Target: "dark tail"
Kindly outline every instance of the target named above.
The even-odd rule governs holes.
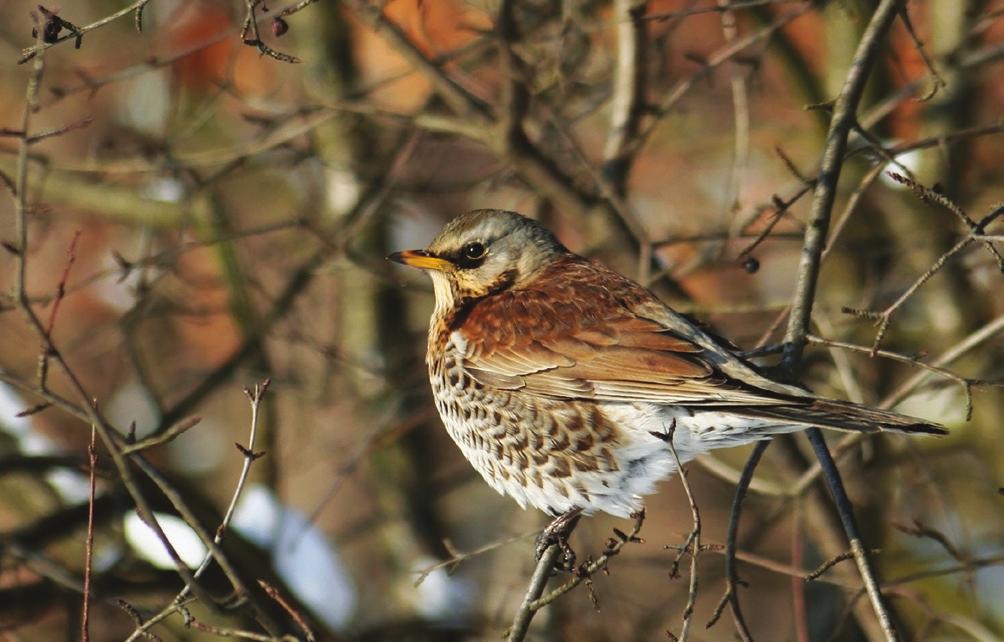
[[[855,432],[869,432],[892,431],[904,433],[920,433],[936,435],[948,435],[947,429],[939,424],[929,423],[916,418],[888,411],[874,409],[844,401],[824,399],[816,399],[806,405],[771,406],[744,408],[742,414],[752,417],[777,420],[786,423]]]

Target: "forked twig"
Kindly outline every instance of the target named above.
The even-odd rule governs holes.
[[[673,441],[676,425],[674,421],[665,440],[675,462],[680,480],[688,500],[692,515],[693,527],[680,550],[671,575],[675,574],[678,560],[689,549],[691,558],[687,602],[683,613],[681,631],[678,637],[678,642],[685,642],[688,638],[698,591],[697,563],[701,548],[701,524],[700,513]]]
[[[218,546],[221,542],[224,534],[230,523],[250,472],[251,465],[265,453],[254,451],[258,430],[260,404],[270,384],[268,379],[250,389],[245,388],[244,392],[251,404],[251,419],[247,446],[235,445],[244,458],[240,474],[227,509],[212,539],[212,544]],[[125,642],[131,642],[145,635],[151,627],[173,613],[181,611],[192,588],[187,584],[171,602],[158,613],[137,627]],[[203,560],[193,574],[194,578],[200,578],[214,558],[212,550],[207,550]]]
[[[871,351],[871,356],[876,356],[894,315],[921,287],[943,268],[950,259],[976,241],[983,242],[995,260],[1001,273],[1004,274],[1004,258],[993,244],[993,240],[981,238],[985,229],[1004,213],[1004,206],[998,206],[978,221],[974,221],[952,201],[904,176],[890,172],[889,176],[901,183],[909,185],[923,200],[936,203],[955,213],[969,228],[969,234],[960,240],[952,247],[946,251],[892,303],[882,310],[878,311],[844,307],[843,311],[856,317],[874,320],[878,327]]]
[[[603,554],[595,560],[588,560],[572,571],[572,577],[564,583],[544,596],[543,592],[548,579],[561,551],[561,546],[553,544],[547,547],[537,564],[526,594],[505,637],[508,642],[522,642],[534,615],[537,611],[570,591],[583,582],[589,583],[594,574],[605,570],[611,558],[617,555],[627,543],[643,543],[639,535],[645,519],[645,514],[643,510],[634,515],[634,524],[630,532],[626,533],[615,528],[614,533],[615,537],[608,538]]]

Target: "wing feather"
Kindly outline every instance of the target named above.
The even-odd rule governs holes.
[[[724,369],[753,371],[695,326],[672,312],[647,291],[621,276],[578,258],[572,263],[559,266],[561,274],[556,280],[541,274],[540,281],[553,287],[512,289],[477,302],[459,329],[465,340],[464,366],[469,374],[484,385],[509,390],[521,390],[559,398],[659,403],[768,405],[798,403],[802,392],[765,379],[773,388],[741,384]],[[665,322],[667,318],[673,323],[684,324],[681,329]]]
[[[889,430],[943,434],[944,427],[887,411],[872,410],[851,403],[817,398],[808,391],[768,379],[734,353],[733,348],[665,305],[644,288],[602,266],[570,254],[541,273],[529,284],[479,299],[464,318],[450,329],[463,334],[463,365],[467,373],[486,386],[507,390],[521,390],[554,398],[712,406],[753,418],[855,431]]]

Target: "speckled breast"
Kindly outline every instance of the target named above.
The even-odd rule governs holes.
[[[619,467],[617,454],[618,430],[595,403],[558,401],[518,391],[501,390],[483,385],[464,371],[461,353],[453,341],[448,341],[445,350],[438,354],[430,350],[427,362],[436,406],[449,434],[474,467],[498,492],[512,496],[522,507],[528,504],[553,513],[560,513],[574,506],[591,506],[594,492],[611,487],[609,477],[616,477]]]

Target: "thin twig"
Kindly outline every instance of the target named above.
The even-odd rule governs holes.
[[[261,0],[245,0],[246,14],[241,34],[241,40],[243,44],[257,48],[260,53],[281,62],[293,64],[301,62],[299,58],[276,50],[267,45],[262,38],[260,32],[259,27],[255,13],[255,5]]]
[[[867,593],[887,639],[892,642],[899,639],[889,608],[879,588],[880,583],[862,539],[853,515],[853,508],[846,494],[838,470],[819,429],[809,429],[807,435],[822,469],[822,474],[831,492],[844,529],[849,540],[851,549]]]
[[[827,339],[813,335],[807,335],[807,339],[810,343],[857,352],[866,353],[872,356],[878,356],[915,366],[949,379],[959,384],[966,396],[966,416],[970,417],[972,413],[972,382],[946,369],[925,363],[916,358],[885,350],[876,350],[868,347]]]
[[[933,367],[943,368],[967,353],[978,347],[998,334],[1004,331],[1004,313],[971,333],[942,354],[929,365]],[[930,377],[930,371],[919,372],[899,386],[882,400],[880,407],[887,408],[895,405],[911,395],[915,391]]]
[[[250,472],[251,465],[263,454],[254,452],[258,430],[259,411],[262,399],[270,384],[268,379],[250,389],[245,388],[244,392],[251,404],[251,418],[247,447],[235,444],[243,456],[242,468],[226,511],[213,537],[213,543],[218,546],[222,541],[223,536],[230,523]],[[191,588],[187,584],[170,603],[157,614],[136,628],[127,640],[129,642],[144,634],[152,626],[178,610],[187,598]],[[207,552],[192,577],[199,578],[204,573],[214,558],[212,549]]]
[[[687,602],[683,612],[681,631],[678,637],[678,642],[684,642],[688,639],[698,592],[697,562],[701,549],[701,522],[699,510],[674,444],[673,438],[676,426],[675,421],[669,432],[666,442],[673,458],[692,513],[693,527],[680,550],[681,555],[689,547],[691,560]]]
[[[318,1],[319,0],[301,0],[301,1],[282,10],[275,14],[274,18],[283,18],[293,14],[302,10],[308,6]]]
[[[361,0],[354,0],[351,4],[362,22],[385,37],[415,68],[427,78],[445,102],[455,114],[486,121],[492,120],[492,111],[489,105],[462,86],[439,65],[427,58],[418,47],[398,25],[383,14],[382,3],[374,4]]]
[[[856,121],[856,110],[864,91],[864,87],[884,36],[898,12],[901,0],[883,0],[873,15],[859,44],[843,87],[833,106],[833,114],[823,154],[821,167],[815,189],[803,250],[800,261],[792,309],[785,338],[786,346],[784,362],[788,371],[794,371],[803,351],[818,280],[821,258],[825,243],[849,134]]]
[[[92,565],[94,537],[94,507],[96,491],[96,470],[97,464],[96,431],[92,424],[90,443],[88,447],[89,479],[89,491],[87,529],[85,549],[84,582],[84,590],[81,623],[81,642],[89,642],[90,603],[91,595]]]
[[[287,600],[282,595],[277,588],[262,579],[258,579],[258,583],[270,598],[271,598],[285,610],[293,619],[304,634],[307,642],[315,642],[316,638],[305,617]]]
[[[79,41],[85,33],[104,26],[135,11],[141,10],[150,0],[138,0],[132,4],[116,12],[87,25],[77,27],[51,42],[38,42],[31,47],[22,49],[18,64],[22,64],[36,57],[47,49],[67,40],[72,39]]]
[[[656,112],[659,117],[667,114],[690,89],[716,68],[736,57],[750,47],[769,38],[777,31],[812,9],[815,2],[807,2],[781,15],[770,24],[721,48],[710,55],[699,71],[678,81],[670,90],[657,107]],[[654,118],[641,129],[630,150],[631,155],[637,155],[659,126],[659,118]]]
[[[69,404],[80,411],[101,439],[124,486],[135,504],[138,516],[151,528],[171,558],[178,573],[185,582],[193,585],[193,590],[209,609],[219,609],[211,595],[195,582],[195,578],[178,554],[158,522],[148,501],[139,488],[133,472],[120,449],[125,439],[101,414],[96,399],[88,393],[75,371],[71,369],[54,343],[41,320],[32,308],[25,285],[28,263],[27,151],[30,135],[30,117],[37,107],[44,61],[43,55],[37,55],[27,85],[24,114],[22,121],[16,176],[15,223],[18,242],[16,294],[18,305],[42,344],[43,364],[52,359],[64,374],[80,405]],[[41,385],[32,391],[50,401],[67,402],[51,394]],[[235,588],[241,584],[234,574]]]
[[[508,537],[486,544],[470,551],[458,551],[450,541],[444,541],[444,546],[450,554],[450,558],[428,566],[418,571],[414,586],[418,587],[435,571],[446,568],[451,574],[460,563],[484,553],[489,552],[518,541],[523,540],[538,534],[536,532]]]
[[[910,17],[908,7],[904,4],[901,9],[899,14],[900,18],[914,45],[914,48],[921,58],[934,81],[931,89],[926,95],[919,99],[926,102],[935,96],[939,90],[947,87],[947,83],[937,71],[933,62],[927,53],[923,43],[917,35]]]
[[[792,576],[790,582],[792,597],[792,610],[797,642],[810,642],[808,617],[805,586],[803,581],[796,577]],[[791,566],[797,568],[801,566],[804,560],[804,539],[802,525],[803,516],[800,502],[796,500],[791,523]]]
[[[881,311],[863,310],[847,307],[843,308],[843,312],[862,318],[875,320],[878,327],[871,351],[872,356],[876,355],[890,325],[893,315],[928,281],[944,267],[951,258],[979,239],[978,235],[992,222],[1004,213],[1004,207],[997,207],[978,222],[972,222],[965,213],[958,209],[958,213],[969,223],[971,229],[969,235],[961,239],[953,246],[947,250],[892,303]],[[999,268],[1004,274],[1004,259],[989,240],[984,241],[992,255],[998,262]],[[891,174],[897,181],[904,182],[909,180],[902,176]],[[967,411],[967,418],[971,413],[971,406]]]
[[[931,368],[942,370],[948,365],[970,351],[978,347],[999,333],[1004,332],[1004,316],[1003,314],[970,334],[930,363],[923,371],[919,372],[898,387],[877,404],[879,408],[891,408],[914,393],[932,374]],[[800,478],[792,485],[790,493],[794,497],[803,494],[817,480],[821,473],[820,463],[816,462],[806,469]],[[834,449],[834,455],[838,459],[863,439],[864,433],[852,433],[841,440]],[[880,350],[880,355],[885,352]]]
[[[755,470],[764,452],[771,442],[766,440],[757,442],[744,467],[738,483],[731,508],[725,548],[726,591],[705,628],[709,628],[717,622],[726,604],[730,607],[737,633],[743,642],[752,642],[752,638],[739,604],[738,595],[738,588],[740,584],[736,562],[737,541],[739,521],[744,500]]]

